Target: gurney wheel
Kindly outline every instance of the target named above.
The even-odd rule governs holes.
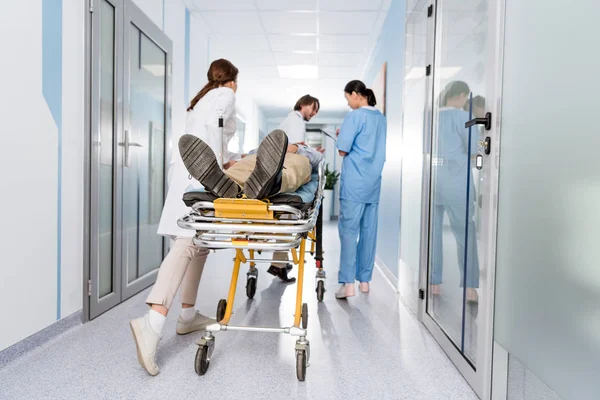
[[[217,321],[222,321],[225,316],[226,309],[227,305],[227,301],[225,299],[221,299],[218,304],[216,318],[217,316]]]
[[[252,300],[256,292],[257,285],[257,281],[255,277],[249,277],[247,280],[246,291],[247,297]]]
[[[320,302],[322,302],[324,298],[325,289],[324,285],[324,281],[320,280],[317,283],[317,289],[316,287],[317,296],[317,300]]]
[[[204,345],[205,346],[199,346],[195,358],[195,370],[198,375],[202,376],[206,373],[208,369],[210,364],[210,360],[208,358],[208,346]]]
[[[296,367],[297,379],[302,382],[305,381],[306,373],[307,362],[306,351],[304,350],[297,350],[296,353]]]
[[[308,324],[308,305],[305,303],[303,303],[302,308],[301,320],[303,329],[305,329],[306,331]]]

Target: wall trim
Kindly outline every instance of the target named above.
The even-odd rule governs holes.
[[[398,279],[377,255],[375,258],[375,267],[381,274],[386,282],[391,286],[395,293],[400,293],[397,285],[393,283],[398,281]]]
[[[83,325],[83,314],[82,309],[76,312],[56,322],[42,330],[28,337],[5,349],[0,352],[0,369],[12,362],[47,343],[57,337],[77,326]]]

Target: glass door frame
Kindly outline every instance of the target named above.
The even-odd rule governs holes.
[[[113,6],[115,12],[113,46],[114,51],[113,74],[113,112],[112,181],[112,234],[112,292],[99,299],[99,261],[100,239],[97,234],[99,230],[99,211],[100,207],[98,199],[99,175],[98,165],[99,161],[98,143],[100,142],[100,129],[101,120],[100,111],[101,81],[100,77],[101,55],[101,8],[85,10],[89,13],[89,56],[88,83],[87,88],[89,92],[89,118],[86,153],[88,160],[86,160],[88,183],[86,190],[87,198],[85,202],[86,207],[85,216],[87,227],[84,237],[87,241],[86,261],[89,265],[84,265],[84,274],[88,270],[88,278],[83,290],[87,290],[89,310],[86,320],[96,317],[121,302],[121,275],[118,269],[120,265],[120,230],[116,229],[118,220],[117,213],[121,205],[117,175],[119,170],[116,152],[116,138],[120,136],[120,132],[122,128],[122,74],[123,54],[124,0],[102,0]]]
[[[419,317],[451,360],[480,398],[490,400],[492,391],[494,303],[498,191],[501,107],[502,71],[504,36],[504,8],[505,0],[488,0],[488,26],[486,74],[486,111],[492,112],[492,129],[485,134],[491,138],[491,153],[484,157],[482,194],[481,231],[481,264],[485,272],[480,281],[480,288],[477,342],[476,368],[470,363],[440,326],[427,312],[427,304],[429,297],[430,222],[432,191],[432,146],[434,110],[434,85],[436,73],[435,62],[435,47],[439,25],[437,4],[445,0],[432,0],[433,12],[429,22],[427,56],[432,72],[427,81],[427,89],[423,162],[423,178],[420,264],[420,286],[422,297],[419,307]]]
[[[125,121],[129,119],[125,109],[128,104],[129,76],[127,72],[129,61],[127,50],[129,36],[127,28],[132,23],[166,53],[165,100],[165,126],[164,183],[163,198],[165,198],[168,188],[166,179],[171,156],[169,144],[171,140],[172,68],[172,41],[130,0],[103,0],[115,7],[114,44],[114,60],[113,159],[113,222],[112,293],[99,299],[99,239],[97,234],[99,223],[98,217],[99,213],[98,195],[99,173],[97,166],[99,155],[96,145],[99,141],[100,107],[100,16],[98,0],[89,0],[84,8],[85,32],[85,82],[84,97],[89,106],[85,106],[84,163],[84,221],[83,246],[83,321],[87,322],[122,302],[155,282],[158,269],[127,285],[127,269],[123,259],[122,244],[122,187],[123,147],[117,144],[123,141]],[[167,249],[168,240],[164,239],[163,244],[163,252]]]
[[[128,110],[130,102],[130,81],[131,75],[129,69],[130,64],[129,38],[130,24],[137,28],[166,54],[165,95],[164,111],[165,121],[164,130],[165,134],[164,153],[164,185],[163,200],[167,196],[167,176],[171,153],[168,145],[171,140],[171,110],[172,62],[172,43],[162,30],[155,25],[149,17],[130,0],[125,0],[124,32],[123,59],[123,101],[122,105],[123,127],[119,132],[119,143],[124,142],[124,135],[127,130],[131,131],[131,116]],[[121,278],[122,302],[154,283],[158,274],[158,268],[130,283],[128,281],[128,268],[121,248]],[[120,196],[123,195],[122,180],[122,171],[124,167],[124,146],[118,146],[117,156],[120,161],[119,170],[121,174],[119,178],[119,186]],[[163,242],[163,258],[167,247],[166,238]],[[121,217],[119,226],[121,231],[123,218]]]

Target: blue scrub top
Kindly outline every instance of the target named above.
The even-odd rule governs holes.
[[[348,153],[342,164],[340,199],[367,204],[379,202],[383,167],[386,159],[386,139],[387,125],[385,116],[379,111],[372,107],[362,107],[347,114],[342,125],[336,144],[337,149]]]
[[[474,182],[473,177],[469,170],[469,164],[472,169],[475,163],[469,158],[478,153],[479,133],[477,129],[472,129],[470,134],[469,128],[465,128],[465,124],[469,119],[469,113],[463,110],[455,108],[441,108],[438,115],[437,156],[439,162],[434,162],[436,181],[435,185],[437,190],[434,196],[436,204],[465,204],[468,183],[470,196],[473,196]],[[469,154],[469,139],[471,148]]]

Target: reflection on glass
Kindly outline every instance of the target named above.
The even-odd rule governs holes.
[[[435,50],[433,122],[432,143],[431,222],[428,312],[467,358],[476,363],[478,294],[480,268],[477,246],[479,223],[479,203],[477,199],[480,178],[474,160],[479,151],[480,127],[464,128],[468,120],[485,111],[483,92],[485,88],[485,46],[487,38],[487,10],[478,3],[451,0],[438,3],[437,17],[438,25]]]
[[[163,257],[163,239],[156,234],[164,200],[165,112],[166,54],[136,27],[131,25],[129,60],[130,85],[129,136],[130,145],[128,165],[124,169],[124,222],[125,244],[124,248],[128,274],[128,284],[159,267]]]
[[[115,10],[109,3],[103,1],[100,10],[100,104],[99,155],[98,212],[99,230],[98,234],[99,242],[99,260],[98,264],[99,276],[99,299],[113,292],[113,238],[112,234],[113,226],[113,146],[114,124],[114,62]]]

